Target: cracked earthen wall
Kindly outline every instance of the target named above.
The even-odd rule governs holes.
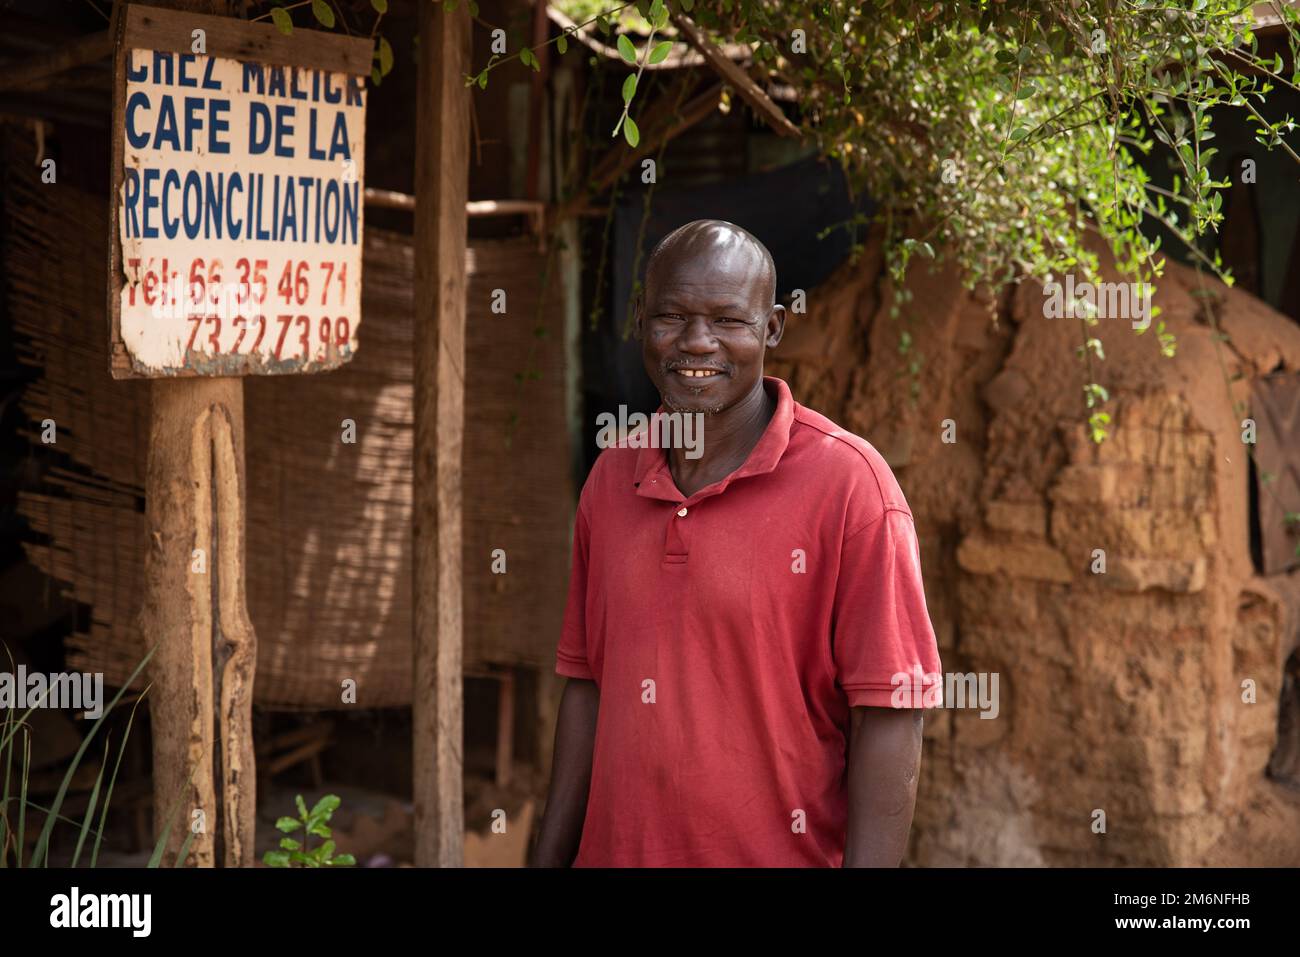
[[[1162,357],[1154,328],[1138,336],[1126,319],[1103,319],[1089,332],[1105,345],[1092,377],[1108,389],[1109,437],[1099,447],[1087,436],[1080,321],[1044,318],[1042,286],[1026,282],[993,302],[963,290],[955,271],[915,263],[907,279],[914,296],[902,319],[889,318],[889,281],[881,275],[878,236],[861,257],[808,295],[808,314],[791,316],[769,371],[790,381],[795,397],[871,441],[893,466],[914,511],[922,545],[927,597],[946,672],[998,672],[999,717],[945,707],[927,721],[922,774],[908,862],[919,865],[1294,865],[1300,863],[1300,797],[1264,775],[1276,739],[1283,664],[1295,644],[1296,623],[1287,603],[1300,575],[1257,577],[1249,551],[1248,463],[1233,402],[1249,400],[1250,378],[1278,370],[1300,371],[1300,327],[1258,300],[1204,278],[1226,341],[1217,352],[1213,329],[1198,306],[1196,273],[1170,263],[1154,300],[1177,344],[1174,358]],[[906,365],[919,354],[922,363],[915,404]],[[940,441],[946,418],[956,425],[956,442]],[[1105,551],[1106,573],[1094,574],[1095,548]],[[1256,703],[1242,701],[1245,679],[1255,682]],[[914,342],[905,356],[898,345],[903,328]],[[1094,830],[1097,810],[1105,813],[1105,833]]]

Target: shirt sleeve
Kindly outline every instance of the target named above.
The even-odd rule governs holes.
[[[913,708],[942,706],[942,676],[937,644],[925,602],[920,563],[920,550],[912,516],[904,509],[888,506],[881,516],[850,535],[843,541],[834,606],[832,646],[837,681],[846,692],[850,706]]]
[[[594,679],[587,657],[586,608],[590,530],[585,508],[580,504],[575,520],[570,583],[562,631],[557,650],[556,673],[573,678]]]

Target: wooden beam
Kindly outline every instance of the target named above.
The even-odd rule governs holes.
[[[543,125],[547,108],[546,85],[550,67],[549,46],[545,45],[549,35],[549,21],[547,17],[548,0],[534,0],[534,11],[532,44],[539,67],[531,76],[528,117],[528,135],[526,181],[527,199],[536,200],[541,199],[541,168]]]
[[[0,66],[0,91],[22,89],[43,79],[83,65],[107,58],[113,53],[114,37],[112,31],[106,30],[100,33],[87,35],[71,42],[60,49],[17,62]]]
[[[781,109],[744,70],[727,57],[717,46],[705,36],[691,19],[683,14],[674,12],[671,19],[685,39],[702,54],[706,61],[727,84],[733,87],[760,117],[779,134],[785,136],[802,136],[802,132],[785,115]]]
[[[469,67],[469,14],[464,4],[452,12],[428,2],[419,5],[419,57],[416,104],[414,257],[415,261],[413,568],[413,785],[416,866],[463,866],[463,690],[461,469],[463,444],[468,166],[470,135],[470,92],[462,80]]]
[[[610,149],[597,163],[591,175],[591,190],[593,194],[599,194],[612,185],[627,171],[647,156],[658,151],[664,144],[714,113],[721,102],[722,86],[718,83],[686,103],[675,114],[670,110],[662,111],[662,118],[658,126],[649,130],[638,147],[629,151],[620,143]]]
[[[596,165],[588,189],[555,209],[553,215],[553,224],[557,224],[573,216],[603,214],[603,210],[592,210],[590,200],[603,192],[645,157],[658,150],[662,145],[712,114],[721,101],[722,84],[717,84],[684,105],[678,112],[665,121],[668,125],[657,131],[647,132],[636,149],[628,150],[619,145],[611,148]]]

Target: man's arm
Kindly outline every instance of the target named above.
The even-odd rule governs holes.
[[[858,706],[851,709],[851,729],[848,760],[849,812],[843,867],[898,867],[905,852],[914,809],[922,746],[923,710]]]
[[[567,678],[558,714],[550,789],[532,862],[533,867],[569,867],[577,854],[585,816],[590,786],[599,700],[599,690],[594,680]]]

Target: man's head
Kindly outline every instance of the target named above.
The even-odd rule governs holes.
[[[775,268],[770,254],[760,241],[739,226],[719,220],[698,220],[682,226],[664,238],[652,252],[646,267],[645,287],[637,308],[636,330],[643,343],[644,364],[668,411],[716,413],[726,410],[762,386],[764,349],[779,344],[785,319],[784,307],[775,303]]]

